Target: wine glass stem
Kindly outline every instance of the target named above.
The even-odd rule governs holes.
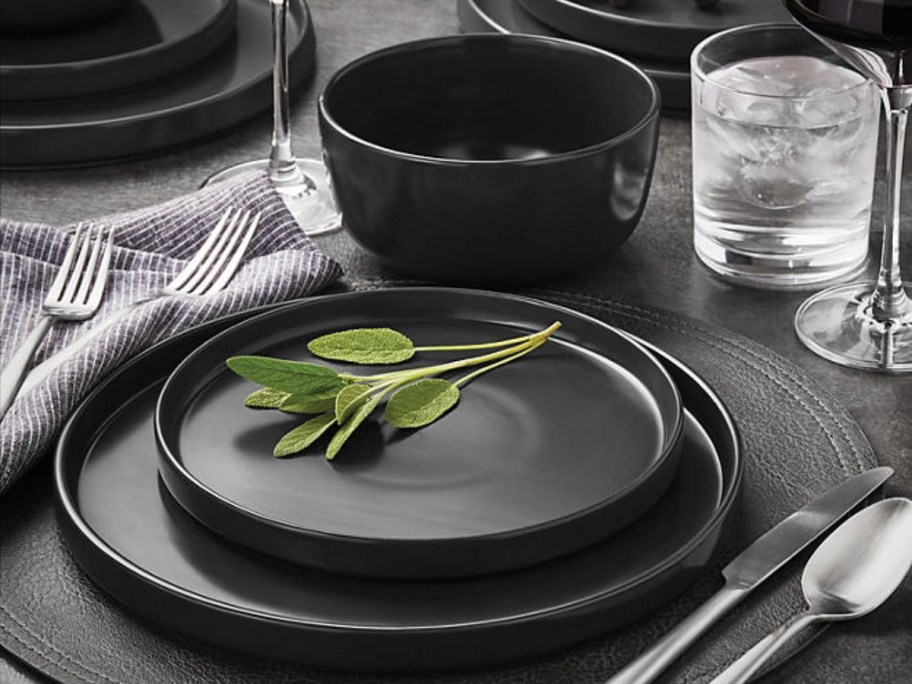
[[[287,0],[270,0],[272,13],[274,58],[273,65],[273,116],[274,122],[271,146],[269,171],[272,181],[279,184],[293,182],[299,173],[295,156],[292,149],[291,138],[288,81],[288,65],[286,36]]]
[[[900,197],[905,133],[909,110],[908,104],[896,106],[899,101],[905,100],[904,93],[894,93],[892,89],[882,89],[887,118],[887,201],[884,225],[881,263],[876,288],[872,298],[872,314],[875,319],[881,321],[896,320],[908,314],[912,307],[903,287],[900,269]]]

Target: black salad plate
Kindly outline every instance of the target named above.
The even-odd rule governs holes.
[[[159,153],[220,132],[271,106],[272,38],[270,5],[262,0],[238,0],[234,33],[219,47],[195,65],[168,77],[117,92],[88,95],[84,97],[38,101],[0,99],[0,164],[4,168],[25,168],[86,165]],[[315,40],[309,12],[304,0],[290,0],[288,18],[289,76],[297,85],[307,81],[313,73]]]
[[[600,47],[650,59],[677,61],[686,67],[692,50],[700,41],[716,32],[747,24],[792,21],[781,0],[721,0],[713,8],[702,9],[692,0],[634,0],[622,8],[614,7],[610,0],[516,0],[541,21],[570,36]]]
[[[561,307],[511,295],[445,288],[409,288],[345,294],[314,299],[252,318],[209,340],[179,365],[162,389],[155,418],[162,478],[175,500],[200,522],[238,544],[295,563],[331,572],[390,578],[436,578],[486,574],[528,566],[578,550],[625,527],[651,507],[669,486],[677,467],[683,422],[679,393],[665,368],[638,344],[602,322]],[[520,360],[486,373],[462,387],[458,405],[439,420],[421,429],[397,429],[382,420],[382,406],[362,425],[332,462],[322,456],[333,430],[298,456],[275,459],[271,450],[281,436],[305,421],[301,415],[245,408],[243,398],[259,387],[229,371],[224,361],[231,356],[253,354],[332,365],[308,353],[305,343],[319,336],[351,328],[391,327],[404,333],[418,345],[465,345],[511,339],[543,330],[556,321],[563,325],[544,345]],[[423,352],[404,364],[370,367],[335,363],[338,371],[366,375],[453,361],[493,351]],[[452,381],[469,371],[445,375]]]
[[[643,516],[613,537],[573,554],[522,570],[474,578],[429,581],[373,580],[309,570],[248,551],[209,532],[172,501],[157,477],[158,456],[153,436],[153,411],[163,379],[185,356],[237,317],[196,328],[151,349],[110,375],[75,412],[63,431],[54,461],[61,530],[72,553],[93,580],[133,612],[160,625],[217,645],[263,656],[335,668],[373,670],[465,667],[521,658],[559,648],[620,626],[667,602],[703,573],[732,527],[742,471],[738,434],[724,405],[695,374],[657,349],[653,351],[674,377],[687,411],[679,471],[664,496]]]
[[[237,0],[131,0],[126,6],[108,18],[71,31],[4,37],[0,44],[0,93],[4,99],[18,100],[63,98],[117,90],[149,81],[194,65],[222,44],[232,33],[236,25]]]
[[[516,33],[550,37],[569,38],[566,34],[560,32],[542,22],[523,8],[517,0],[458,0],[457,8],[461,27],[464,32],[485,32]],[[626,57],[654,80],[661,91],[663,112],[682,113],[689,111],[690,103],[690,83],[689,68],[686,63],[666,63],[659,61],[629,57],[624,50],[611,50]]]

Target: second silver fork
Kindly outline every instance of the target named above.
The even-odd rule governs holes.
[[[203,297],[215,294],[225,288],[237,270],[259,224],[261,213],[256,214],[230,207],[222,215],[216,225],[196,253],[179,273],[167,284],[159,290],[116,311],[100,324],[32,370],[23,383],[22,391],[28,391],[63,363],[74,356],[102,333],[139,306],[159,298],[169,296]]]

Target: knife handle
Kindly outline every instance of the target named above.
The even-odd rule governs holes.
[[[726,585],[678,624],[662,638],[632,661],[604,684],[649,684],[660,674],[690,646],[713,624],[725,613],[747,596],[748,590]]]
[[[8,364],[0,373],[0,420],[4,416],[16,397],[23,380],[32,357],[56,318],[54,315],[44,314],[33,328],[26,336],[19,347],[10,358]]]

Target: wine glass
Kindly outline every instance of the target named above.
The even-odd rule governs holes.
[[[296,158],[292,149],[290,125],[288,83],[288,65],[286,31],[288,0],[268,0],[271,7],[273,38],[273,117],[274,124],[269,158],[241,163],[216,173],[204,182],[204,186],[231,178],[253,170],[268,170],[270,179],[292,214],[308,235],[315,236],[337,231],[341,228],[341,218],[334,201],[324,165],[318,160]]]
[[[836,286],[816,294],[803,303],[796,313],[795,326],[799,337],[811,350],[832,361],[850,367],[896,373],[912,372],[912,302],[905,290],[900,272],[900,195],[905,128],[912,100],[912,2],[908,0],[784,0],[786,6],[795,18],[818,39],[873,81],[880,88],[887,118],[887,201],[880,268],[877,280]]]

